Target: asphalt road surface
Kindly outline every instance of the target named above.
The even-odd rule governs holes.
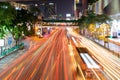
[[[23,55],[17,59],[13,62],[12,62],[10,66],[5,69],[5,70],[0,73],[0,80],[75,80],[76,75],[73,73],[75,72],[73,66],[73,62],[69,53],[69,48],[67,40],[66,33],[64,29],[58,29],[51,35],[43,39],[38,43],[29,47],[28,51]],[[32,45],[32,42],[31,43]]]

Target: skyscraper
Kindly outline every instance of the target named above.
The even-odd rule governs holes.
[[[88,6],[87,0],[74,0],[75,2],[74,1],[75,8],[74,6],[75,16],[76,18],[80,18],[82,15],[86,13],[86,10]]]
[[[56,17],[58,19],[66,19],[66,15],[68,14],[72,17],[74,17],[74,0],[47,0],[43,3],[46,3],[40,7],[43,7],[41,8],[45,18],[48,18],[51,19],[49,18],[53,19],[50,17]]]
[[[44,14],[45,17],[50,19],[54,19],[54,17],[56,14],[55,6],[56,4],[52,2],[47,2],[49,3],[45,3]]]
[[[32,6],[36,4],[37,6],[35,7],[39,7],[41,11],[43,14],[44,18],[50,18],[54,16],[58,17],[58,19],[61,18],[62,19],[66,19],[66,15],[68,14],[72,17],[74,17],[75,13],[74,15],[74,0],[35,0],[37,1],[32,0],[28,1],[30,0],[26,1],[17,1],[23,3],[30,5],[32,5]]]

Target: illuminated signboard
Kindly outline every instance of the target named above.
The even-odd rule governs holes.
[[[79,3],[79,0],[76,0],[76,3]]]
[[[71,17],[71,14],[66,14],[66,17]]]
[[[0,39],[0,46],[4,46],[4,39]]]

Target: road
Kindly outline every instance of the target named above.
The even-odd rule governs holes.
[[[30,41],[30,44],[27,52],[26,50],[25,53],[15,60],[12,60],[7,67],[5,66],[1,66],[5,69],[1,70],[0,71],[0,80],[119,80],[120,78],[120,74],[119,69],[120,71],[120,64],[119,66],[120,61],[118,57],[114,56],[111,52],[98,45],[90,40],[82,36],[81,36],[75,32],[70,28],[66,30],[66,28],[65,27],[61,27],[56,29],[49,35],[39,41],[35,42],[33,41],[35,40]],[[80,55],[76,49],[76,47],[82,47],[83,49],[87,48],[87,50],[85,50],[85,54],[87,51],[88,53],[98,65],[100,65],[101,68],[98,69],[90,68],[90,73],[92,73],[93,74],[89,77],[86,77],[86,66],[80,56]],[[83,52],[84,54],[84,50],[82,50]]]
[[[119,80],[120,78],[120,66],[119,62],[120,64],[120,59],[111,52],[108,50],[102,47],[90,40],[80,35],[73,31],[71,30],[73,29],[69,29],[70,34],[73,36],[72,39],[76,47],[81,47],[86,48],[88,49],[87,53],[88,51],[88,55],[89,53],[93,59],[103,68],[98,70],[100,71],[99,72],[93,69],[91,69],[94,74],[96,78],[95,80]]]
[[[76,80],[76,67],[74,67],[74,62],[71,57],[68,42],[66,35],[66,33],[64,29],[58,29],[51,35],[43,39],[38,43],[29,47],[29,50],[13,62],[12,61],[11,65],[2,71],[0,75],[0,80]],[[32,45],[32,42],[31,43]]]

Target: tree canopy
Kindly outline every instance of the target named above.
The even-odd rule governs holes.
[[[17,39],[20,38],[22,34],[22,32],[25,34],[31,34],[31,32],[29,31],[32,31],[33,34],[33,30],[30,30],[28,30],[28,26],[29,26],[31,27],[32,23],[35,23],[37,21],[37,17],[40,11],[41,10],[39,10],[35,8],[31,8],[33,9],[29,8],[32,10],[19,9],[21,10],[16,10],[15,7],[14,7],[8,2],[0,2],[0,38],[4,38],[4,36],[6,33],[6,31],[9,31],[13,36],[15,40],[19,40]],[[29,22],[29,25],[28,24]],[[31,28],[32,29],[34,28]]]
[[[13,6],[11,6],[11,4],[7,2],[0,2],[0,38],[3,38],[6,33],[6,32],[8,29],[6,28],[9,28],[12,23],[13,19],[14,20],[16,12]]]
[[[11,6],[11,4],[7,2],[0,2],[0,24],[5,25],[3,24],[8,25],[12,24],[12,20],[14,20],[15,16],[15,12],[16,12],[13,6]]]
[[[102,23],[107,22],[105,21],[110,21],[111,20],[107,15],[103,14],[96,14],[92,11],[88,11],[88,14],[87,15],[83,15],[79,20],[78,18],[78,24],[81,28],[84,27],[88,27],[89,24]]]

